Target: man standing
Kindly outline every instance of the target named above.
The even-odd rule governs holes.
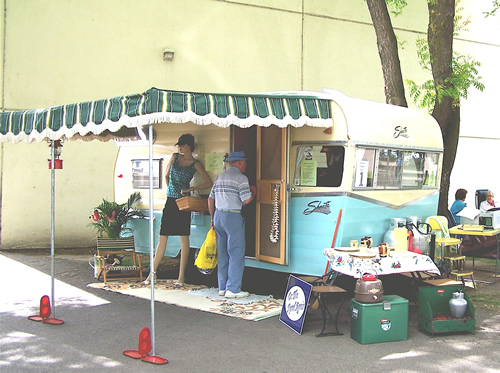
[[[247,177],[243,174],[246,168],[246,157],[243,151],[231,152],[227,160],[231,166],[217,177],[213,185],[208,200],[208,205],[214,229],[217,237],[218,269],[218,281],[219,295],[223,295],[227,298],[241,298],[248,297],[249,293],[241,290],[242,281],[245,262],[245,231],[244,220],[241,214],[241,208],[252,201],[256,193],[256,186],[250,187]]]

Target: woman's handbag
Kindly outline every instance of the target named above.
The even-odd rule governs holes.
[[[200,249],[197,257],[194,264],[201,269],[212,269],[216,267],[217,263],[216,238],[216,234],[212,226],[207,234],[207,235],[205,240]]]
[[[176,200],[179,210],[184,211],[195,212],[199,212],[208,211],[208,198],[202,198],[199,193],[198,189],[195,190],[198,192],[198,197],[190,196],[183,197]]]

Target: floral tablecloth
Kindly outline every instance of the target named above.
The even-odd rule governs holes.
[[[411,252],[399,253],[391,253],[391,256],[383,257],[376,256],[372,258],[359,258],[351,256],[349,252],[339,251],[328,248],[322,252],[328,259],[332,269],[337,272],[357,278],[359,278],[365,273],[370,273],[380,275],[384,275],[408,272],[428,272],[439,275],[440,271],[434,263],[428,256]]]

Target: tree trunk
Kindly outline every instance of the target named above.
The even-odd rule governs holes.
[[[428,36],[428,41],[432,72],[436,88],[439,86],[446,88],[450,84],[447,80],[452,77],[453,36],[455,9],[455,0],[437,0],[428,2],[429,17]],[[450,182],[450,177],[455,159],[459,136],[460,114],[459,102],[454,102],[452,98],[446,96],[442,97],[438,97],[438,90],[436,90],[436,101],[432,114],[439,124],[443,135],[444,153],[442,172],[438,214],[447,216],[448,204],[448,197]]]
[[[407,107],[407,104],[399,58],[397,41],[390,18],[385,0],[367,0],[367,4],[369,9],[377,38],[377,45],[381,62],[385,86],[386,103],[401,106]]]
[[[443,129],[442,122],[447,131],[443,131],[443,136],[444,154],[442,167],[442,171],[439,202],[438,207],[438,214],[440,215],[447,216],[449,191],[450,183],[450,178],[456,156],[459,137],[460,113],[460,108],[450,105],[446,108],[439,108],[439,114],[432,113]]]

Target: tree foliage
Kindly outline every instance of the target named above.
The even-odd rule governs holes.
[[[433,110],[436,100],[442,101],[444,96],[452,98],[454,107],[459,106],[461,98],[467,99],[471,87],[483,92],[485,87],[481,80],[478,68],[481,64],[471,56],[455,53],[451,63],[453,74],[445,80],[444,84],[436,84],[434,80],[430,79],[420,84],[415,83],[412,79],[405,79],[405,83],[408,85],[410,96],[418,107],[427,109],[430,114]],[[420,64],[424,70],[430,70],[430,57],[427,42],[420,37],[417,41],[417,52]]]
[[[484,12],[486,18],[487,17],[496,15],[496,13],[500,7],[500,0],[493,0],[492,5],[492,10],[488,12]]]
[[[452,74],[441,85],[430,79],[418,85],[413,79],[405,79],[405,83],[408,85],[410,97],[418,107],[427,109],[430,114],[433,110],[436,100],[442,101],[445,96],[450,97],[454,107],[460,106],[460,98],[467,99],[471,87],[481,91],[485,88],[478,70],[481,64],[469,55],[463,55],[454,51],[451,63],[451,68]],[[421,37],[418,37],[416,42],[417,54],[420,66],[425,70],[432,72],[430,55],[428,41]],[[463,20],[461,13],[463,8],[457,7],[454,19],[454,28],[453,35],[456,36],[459,30],[466,30],[466,26],[470,23],[469,19]]]
[[[407,6],[407,1],[405,0],[386,0],[386,3],[392,11],[390,12],[396,16],[400,15],[405,7]]]

